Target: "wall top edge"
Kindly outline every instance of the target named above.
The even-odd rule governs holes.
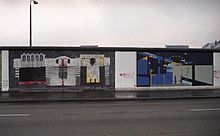
[[[26,47],[28,46],[23,47],[19,46],[20,47],[13,46],[9,46],[11,47],[0,47],[0,50],[12,50],[12,51],[27,50],[32,51],[36,50],[55,51],[59,50],[68,51],[160,51],[164,52],[169,51],[173,51],[184,52],[188,51],[203,52],[220,52],[220,49],[208,49],[192,48],[182,49],[164,48],[150,48],[132,47]]]

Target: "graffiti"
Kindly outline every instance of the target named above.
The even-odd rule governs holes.
[[[219,70],[215,70],[217,71],[214,71],[214,78],[216,79],[220,79],[220,71]]]
[[[129,79],[129,78],[133,78],[135,75],[135,73],[120,73],[119,75],[122,77]]]

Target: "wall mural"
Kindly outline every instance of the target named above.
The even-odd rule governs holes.
[[[190,86],[195,85],[213,85],[213,54],[211,53],[193,52],[137,52],[137,86],[156,86],[175,85],[179,85],[177,86],[184,85]]]
[[[2,53],[1,52],[3,51],[0,51],[0,88],[2,88]]]
[[[108,88],[115,88],[115,52],[111,51],[97,52],[99,51],[38,51],[40,50],[32,51],[24,51],[20,50],[18,51],[9,51],[9,81],[11,89],[28,88],[45,88],[68,87],[75,89],[83,88],[96,87],[101,89]],[[165,51],[157,52],[144,52],[140,51],[133,54],[135,58],[132,66],[130,62],[118,66],[128,70],[127,66],[135,68],[128,68],[135,71],[135,77],[133,81],[132,87],[165,86],[185,86],[208,85],[213,85],[214,72],[213,67],[213,52],[169,52]],[[123,74],[119,74],[119,76],[123,76]]]
[[[213,57],[214,67],[213,74],[214,78],[213,76],[214,83],[214,86],[220,86],[220,53],[219,52],[215,52],[214,54],[213,52]]]
[[[13,86],[20,85],[20,87],[40,86],[49,86],[53,87],[58,86],[72,86],[70,87],[79,86],[98,86],[107,87],[114,86],[114,76],[109,75],[115,75],[110,73],[110,68],[112,73],[114,70],[114,53],[108,52],[104,53],[84,52],[74,52],[68,51],[61,53],[57,53],[56,55],[50,51],[37,52],[21,52],[14,55],[11,52],[11,56],[13,61],[14,77],[13,77],[17,84]],[[65,54],[66,56],[62,55]]]
[[[83,72],[82,73],[82,83],[87,84],[95,83],[95,84],[99,83],[107,85],[109,85],[109,74],[110,58],[108,57],[104,57],[104,55],[102,54],[85,54],[81,54],[80,57],[81,65],[80,65]]]

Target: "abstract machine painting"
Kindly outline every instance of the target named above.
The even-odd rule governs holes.
[[[212,53],[192,52],[137,52],[137,86],[163,86],[170,85],[175,86],[179,86],[206,85],[213,85],[213,80],[212,82],[213,74],[213,55]]]
[[[98,86],[110,86],[110,80],[113,79],[110,75],[110,65],[115,66],[111,62],[111,57],[103,53],[71,52],[66,52],[61,55],[50,55],[50,52],[23,52],[17,55],[13,60],[14,75],[17,83],[20,87],[24,86],[28,87],[33,86],[45,87],[50,86],[80,86],[89,86],[93,85]],[[111,80],[111,85],[113,82]]]

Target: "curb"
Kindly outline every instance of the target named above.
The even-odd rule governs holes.
[[[210,97],[204,96],[195,96],[193,97],[162,97],[146,98],[91,98],[85,99],[87,98],[71,99],[29,99],[23,100],[25,99],[15,100],[0,100],[0,103],[30,103],[47,102],[104,102],[121,101],[136,101],[153,100],[173,100],[190,99],[219,99],[220,97],[220,96],[214,96]]]
[[[169,100],[176,99],[199,99],[216,98],[220,98],[220,90],[211,90],[207,89],[208,90],[173,90],[147,91],[101,91],[95,92],[97,91],[79,92],[34,92],[36,93],[30,92],[8,92],[0,93],[0,103],[4,103],[23,102],[74,102],[83,102],[89,101],[87,102],[110,101],[128,101],[149,100],[166,100],[171,99]]]

